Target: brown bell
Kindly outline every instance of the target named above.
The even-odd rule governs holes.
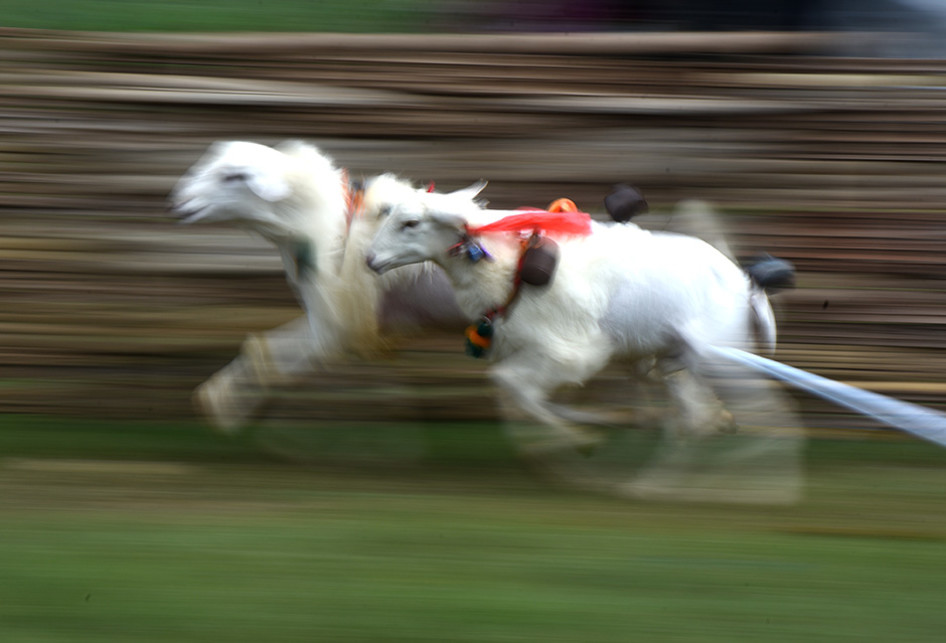
[[[558,258],[558,246],[553,240],[546,238],[538,238],[533,240],[523,254],[520,267],[520,278],[523,283],[535,286],[544,286],[550,282],[554,274]]]

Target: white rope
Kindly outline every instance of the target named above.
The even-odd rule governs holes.
[[[838,382],[755,354],[734,348],[712,346],[709,352],[729,361],[738,363],[832,402],[873,418],[883,423],[946,447],[946,413],[924,407]]]

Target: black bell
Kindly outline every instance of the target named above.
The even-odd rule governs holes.
[[[604,200],[606,210],[614,221],[621,223],[629,222],[634,216],[648,212],[649,206],[640,191],[635,188],[625,184],[615,185],[611,193]]]

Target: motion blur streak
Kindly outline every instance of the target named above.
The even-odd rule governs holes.
[[[641,186],[656,213],[642,224],[673,227],[672,207],[680,199],[699,197],[717,204],[737,252],[745,256],[764,250],[793,261],[801,272],[797,291],[779,296],[780,358],[802,368],[928,404],[941,397],[944,256],[941,250],[941,208],[946,192],[940,180],[943,64],[934,61],[782,55],[779,51],[816,54],[844,38],[783,34],[769,42],[743,34],[700,34],[673,56],[657,35],[611,34],[603,47],[593,37],[537,36],[525,48],[516,36],[464,37],[462,52],[425,48],[425,38],[317,36],[295,36],[290,40],[252,36],[22,36],[15,32],[2,35],[5,67],[0,105],[5,142],[2,163],[2,264],[6,287],[4,364],[12,394],[2,400],[5,410],[159,418],[190,418],[188,391],[232,352],[245,333],[294,318],[297,308],[271,251],[256,239],[225,229],[182,229],[164,214],[164,200],[175,179],[212,140],[237,138],[273,142],[297,136],[314,140],[356,176],[388,170],[449,189],[482,177],[492,181],[485,194],[495,208],[542,204],[565,195],[600,214],[602,197],[619,180]],[[489,400],[467,387],[449,387],[452,401],[433,404],[423,387],[408,387],[370,410],[449,418],[488,414]],[[860,426],[863,422],[817,404],[813,426]],[[382,388],[406,363],[380,365],[354,377]],[[440,384],[476,368],[460,362]],[[428,346],[454,352],[455,342],[436,338]],[[686,43],[685,35],[672,34],[667,42]]]
[[[551,486],[514,456],[480,362],[465,358],[458,334],[410,338],[396,357],[346,363],[312,382],[280,392],[250,433],[230,439],[212,434],[195,416],[189,399],[194,387],[233,358],[247,333],[273,328],[301,314],[273,250],[236,228],[178,226],[164,208],[173,183],[214,140],[310,139],[358,178],[388,171],[449,191],[485,177],[491,207],[512,208],[568,197],[599,218],[613,183],[636,185],[652,207],[641,226],[695,231],[690,198],[710,203],[735,254],[748,259],[766,251],[796,264],[798,289],[776,295],[780,361],[938,410],[946,397],[946,255],[943,251],[946,66],[928,39],[832,31],[655,33],[678,24],[653,12],[641,32],[536,33],[563,22],[549,13],[524,21],[539,3],[451,2],[427,27],[492,29],[483,35],[109,34],[0,30],[0,543],[0,639],[19,642],[134,641],[656,641],[940,640],[946,625],[944,454],[940,448],[878,428],[872,421],[765,381],[781,397],[775,412],[743,392],[740,410],[762,417],[755,441],[778,461],[747,457],[749,480],[806,481],[806,497],[793,507],[635,502]],[[542,464],[629,476],[660,446],[652,431],[624,432],[627,449]],[[660,395],[629,389],[610,371],[583,392],[607,403],[634,401],[636,419],[661,413]],[[658,488],[676,473],[697,472],[710,445],[696,444],[650,471]],[[97,3],[84,5],[168,12],[217,3]],[[809,436],[802,470],[794,428],[779,424],[796,406]],[[865,28],[885,27],[886,13],[861,4]],[[413,1],[377,2],[412,17]],[[694,9],[692,19],[709,28],[727,26]],[[587,9],[647,3],[586,3]]]

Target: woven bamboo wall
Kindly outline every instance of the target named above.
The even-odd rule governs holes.
[[[779,297],[783,361],[934,406],[944,393],[944,225],[946,137],[945,61],[838,57],[838,36],[830,34],[653,34],[437,36],[252,35],[236,36],[101,35],[0,30],[0,371],[4,388],[0,409],[135,418],[190,418],[189,390],[230,357],[245,333],[275,325],[298,314],[272,252],[258,240],[232,230],[180,228],[164,214],[164,199],[177,176],[214,140],[239,138],[269,143],[293,137],[313,140],[356,175],[388,170],[448,189],[489,178],[486,195],[495,206],[539,205],[566,195],[590,211],[601,214],[603,197],[615,182],[628,181],[642,188],[656,212],[648,224],[664,226],[677,200],[697,198],[714,202],[736,247],[746,256],[762,250],[793,260],[800,270],[799,289]],[[370,378],[379,390],[396,381],[398,401],[375,409],[401,417],[489,416],[490,408],[478,365],[465,359],[451,337],[412,342],[413,352],[398,361],[352,367],[354,381]],[[307,407],[313,415],[356,413],[362,406],[341,394]],[[814,404],[823,425],[848,421]],[[442,383],[440,398],[424,388],[432,379]]]

